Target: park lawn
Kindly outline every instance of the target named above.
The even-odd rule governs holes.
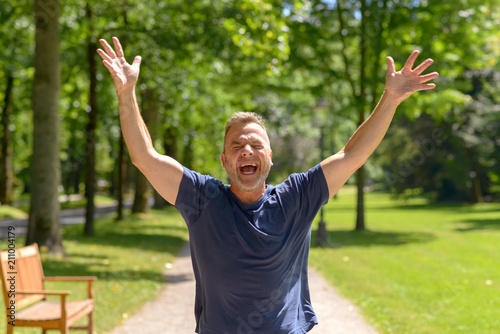
[[[427,333],[450,333],[487,334],[500,333],[500,205],[496,203],[470,205],[428,204],[422,199],[415,199],[405,202],[392,200],[388,194],[370,193],[366,195],[366,226],[368,230],[364,232],[353,231],[355,219],[355,194],[347,188],[325,206],[325,218],[329,235],[329,247],[312,247],[310,257],[310,264],[319,270],[337,291],[357,305],[364,316],[380,333],[416,334]]]
[[[188,240],[187,227],[175,209],[170,208],[161,211],[153,210],[148,215],[129,215],[124,222],[115,222],[113,217],[98,219],[95,223],[95,237],[82,236],[83,225],[71,225],[63,227],[64,244],[68,256],[63,258],[41,255],[46,276],[97,276],[99,280],[93,284],[96,297],[95,316],[95,332],[100,334],[108,332],[139,310],[146,301],[154,299],[165,283],[164,276],[167,264],[172,262],[184,243]],[[72,290],[71,298],[86,298],[86,283],[62,283],[48,282],[45,288],[57,290]],[[40,330],[16,328],[15,334],[39,333]],[[2,313],[0,317],[0,333],[5,332],[5,317]],[[18,248],[24,246],[24,238],[20,238],[15,241]],[[3,240],[0,244],[1,249],[6,249],[7,242]],[[81,323],[87,323],[85,318]]]

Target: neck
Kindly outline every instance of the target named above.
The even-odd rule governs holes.
[[[259,188],[254,191],[249,192],[243,190],[232,184],[230,185],[230,189],[231,191],[241,202],[249,204],[257,202],[264,194],[266,190],[266,186],[264,182]]]

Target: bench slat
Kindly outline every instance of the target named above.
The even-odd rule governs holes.
[[[41,301],[41,302],[26,308],[20,311],[16,315],[16,319],[23,321],[44,321],[57,320],[61,318],[61,306],[59,302],[45,301]],[[66,307],[68,319],[88,308],[93,306],[93,301],[89,299],[88,300],[74,301],[70,301],[66,302]]]

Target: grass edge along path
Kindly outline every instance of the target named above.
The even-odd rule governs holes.
[[[42,255],[45,276],[97,276],[99,280],[93,284],[96,299],[94,332],[100,334],[108,332],[138,311],[147,301],[155,298],[158,292],[165,284],[164,273],[172,262],[188,238],[187,227],[175,208],[169,208],[165,210],[153,210],[147,215],[129,215],[124,222],[116,222],[112,216],[95,220],[95,235],[91,237],[83,236],[83,224],[63,226],[64,247],[68,255],[64,258]],[[46,289],[71,290],[70,300],[86,297],[86,284],[53,282],[47,282]],[[40,329],[16,328],[14,333],[25,334],[39,333]],[[5,332],[5,314],[0,315],[0,333]],[[24,238],[18,238],[15,247],[23,247]],[[0,242],[0,249],[6,249],[7,240]],[[86,324],[86,317],[78,323]],[[57,297],[48,300],[58,300]]]
[[[500,233],[500,205],[496,203],[469,205],[427,204],[423,199],[416,199],[406,203],[393,201],[388,194],[372,193],[366,195],[366,221],[368,230],[363,232],[353,231],[354,223],[355,194],[342,192],[337,200],[332,199],[325,209],[325,219],[329,235],[329,246],[324,248],[312,246],[309,264],[316,268],[339,293],[357,305],[363,315],[381,334],[388,333],[408,334],[439,333],[500,334]],[[317,229],[317,220],[312,228]],[[316,236],[313,230],[313,245]]]
[[[29,200],[25,199],[20,201],[15,202],[12,206],[6,205],[0,205],[0,220],[11,219],[29,219]],[[67,209],[80,208],[85,208],[86,204],[86,200],[83,196],[77,195],[70,195],[75,197],[75,199],[66,200],[67,196],[62,195],[58,197],[60,201],[61,210]],[[103,206],[111,205],[117,201],[111,196],[101,195],[96,195],[94,199],[96,207]]]

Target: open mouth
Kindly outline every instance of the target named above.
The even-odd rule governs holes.
[[[254,174],[257,170],[257,164],[253,163],[247,163],[240,166],[240,172],[245,175],[249,175]]]

